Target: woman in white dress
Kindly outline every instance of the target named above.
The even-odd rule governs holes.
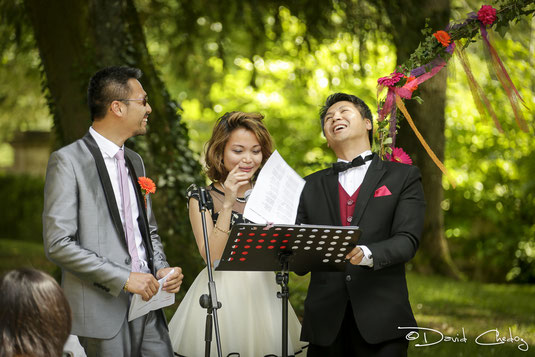
[[[207,188],[207,207],[211,215],[206,221],[212,264],[222,256],[232,225],[246,221],[242,216],[245,205],[246,192],[252,189],[255,175],[271,154],[272,150],[272,142],[270,134],[262,121],[263,115],[255,113],[231,112],[219,118],[213,130],[212,136],[206,145],[206,174],[213,181]],[[282,349],[282,312],[281,299],[277,298],[278,286],[273,272],[249,272],[213,271],[213,276],[216,283],[218,300],[223,305],[217,312],[218,316],[223,356],[257,357],[266,356],[280,356]],[[208,292],[208,275],[205,267],[198,275],[169,323],[169,331],[175,354],[179,356],[196,357],[205,355],[205,332],[206,310],[199,305],[199,297]],[[198,188],[193,185],[187,191],[190,221],[201,256],[206,261],[201,215],[199,211],[199,199]],[[288,311],[288,355],[304,356],[306,343],[299,340],[301,325],[290,305]],[[211,347],[211,356],[217,356],[215,331]]]

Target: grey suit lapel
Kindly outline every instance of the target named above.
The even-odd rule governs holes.
[[[97,144],[93,138],[88,132],[82,139],[93,156],[104,192],[107,204],[115,227],[120,237],[126,237],[123,228],[112,185],[100,150]],[[121,241],[126,245],[125,238]]]
[[[353,223],[358,226],[363,214],[365,208],[369,200],[372,196],[377,185],[379,181],[385,173],[387,171],[384,168],[382,161],[375,153],[373,159],[367,171],[363,181],[360,187],[360,190],[357,199],[353,216],[357,220]]]
[[[331,215],[331,219],[334,225],[340,225],[341,221],[338,186],[338,174],[334,173],[333,169],[328,169],[325,174],[322,178],[322,183],[324,191],[326,194],[326,199],[328,203],[328,211]]]

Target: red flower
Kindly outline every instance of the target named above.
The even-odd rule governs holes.
[[[477,14],[478,20],[482,22],[485,25],[491,25],[495,22],[497,18],[496,15],[497,11],[492,6],[488,5],[483,5]]]
[[[138,182],[144,194],[145,195],[146,195],[150,193],[155,193],[156,189],[156,186],[152,179],[145,177],[138,177]]]
[[[451,42],[451,38],[449,34],[446,31],[440,30],[436,32],[432,35],[437,39],[438,42],[442,44],[443,47],[447,47],[450,43]]]
[[[398,72],[395,72],[390,74],[390,76],[382,77],[378,79],[378,84],[383,86],[390,87],[394,86],[395,84],[401,80],[404,76],[403,74]]]
[[[395,148],[394,146],[392,153],[387,155],[387,159],[405,164],[412,165],[412,160],[408,154],[404,152],[405,151],[401,148]]]

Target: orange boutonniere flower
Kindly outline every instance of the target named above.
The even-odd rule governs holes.
[[[138,177],[138,182],[140,186],[144,196],[145,207],[147,208],[147,198],[150,192],[151,193],[155,193],[156,189],[156,186],[152,179],[151,179],[147,177]]]
[[[442,46],[446,47],[450,44],[451,40],[451,38],[449,34],[446,31],[440,30],[436,32],[433,35],[437,40],[439,42],[443,45]]]

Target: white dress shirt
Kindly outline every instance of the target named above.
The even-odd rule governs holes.
[[[339,173],[339,177],[338,178],[339,182],[348,195],[353,195],[363,182],[365,175],[371,163],[371,159],[370,161],[366,161],[364,165],[359,166],[350,168],[349,169]],[[371,251],[366,246],[362,245],[356,245],[363,250],[364,256],[359,264],[371,267],[373,266],[373,257]],[[372,153],[369,149],[358,155],[364,158]],[[338,162],[348,162],[347,160],[338,159]],[[358,196],[357,199],[358,202]]]
[[[102,154],[110,179],[123,226],[125,228],[124,219],[124,214],[122,204],[121,191],[120,193],[117,160],[114,155],[121,149],[124,149],[124,145],[120,147],[100,134],[91,127],[90,126],[89,132],[95,140]],[[150,273],[150,269],[148,267],[146,251],[142,242],[142,238],[137,219],[139,215],[139,209],[137,204],[131,204],[132,216],[134,231],[134,236],[140,264],[140,271],[146,273]],[[128,187],[130,195],[130,202],[137,202],[137,198],[135,194],[135,189],[133,185],[132,180],[128,180]],[[128,171],[128,165],[126,169]]]

